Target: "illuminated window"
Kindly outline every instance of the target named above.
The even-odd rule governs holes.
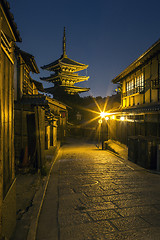
[[[142,74],[140,75],[135,78],[135,87],[144,87],[144,75]]]
[[[134,89],[134,80],[132,80],[126,83],[128,84],[126,86],[127,92],[133,89]]]
[[[142,92],[144,89],[144,76],[145,75],[141,74],[140,75],[136,77],[130,81],[126,83],[126,86],[127,96],[137,93]]]
[[[140,83],[139,80],[139,76],[135,78],[135,87],[138,87]]]

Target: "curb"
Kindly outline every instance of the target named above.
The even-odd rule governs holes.
[[[27,238],[27,240],[34,240],[36,239],[36,235],[37,229],[39,218],[43,204],[44,200],[48,185],[51,173],[52,170],[55,163],[59,157],[61,153],[61,149],[59,149],[55,157],[54,158],[52,165],[51,165],[49,173],[46,180],[45,185],[44,187],[39,189],[35,195],[34,199],[33,200],[33,205],[34,207],[31,222],[28,233]]]

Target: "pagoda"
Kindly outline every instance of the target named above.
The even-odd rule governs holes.
[[[77,72],[88,68],[88,65],[83,64],[75,61],[67,57],[66,50],[66,42],[65,29],[64,27],[63,44],[63,53],[61,57],[57,60],[47,65],[42,66],[41,68],[50,71],[51,71],[55,72],[48,77],[44,77],[40,79],[48,82],[53,83],[54,83],[54,87],[46,88],[45,91],[49,93],[53,94],[54,98],[56,98],[60,99],[61,96],[75,95],[76,94],[89,91],[91,89],[87,88],[83,88],[74,85],[77,83],[85,81],[89,79],[89,76],[79,76]]]

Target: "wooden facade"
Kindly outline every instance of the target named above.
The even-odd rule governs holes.
[[[38,89],[36,85],[36,81],[31,78],[30,73],[30,72],[38,74],[39,72],[39,70],[36,64],[34,57],[30,54],[26,52],[23,51],[17,47],[15,49],[15,56],[14,83],[14,99],[17,101],[21,99],[23,95],[38,95]],[[44,91],[42,85],[41,87],[42,91]],[[37,84],[38,84],[40,85],[41,84],[37,82]]]
[[[32,79],[29,72],[35,73],[39,73],[39,71],[33,56],[30,54],[23,51],[18,48],[17,47],[15,51],[16,61],[14,74],[15,98],[15,154],[17,171],[20,168],[31,168],[37,170],[41,170],[45,164],[45,150],[50,148],[52,146],[56,148],[57,146],[57,141],[62,141],[62,135],[59,139],[59,133],[62,133],[63,124],[61,116],[61,111],[67,112],[66,106],[61,103],[42,94],[44,91],[42,84]],[[65,124],[66,127],[66,121]]]
[[[128,144],[128,136],[135,136],[140,135],[145,136],[160,137],[160,40],[154,44],[143,54],[127,68],[115,78],[113,79],[113,83],[119,83],[122,85],[121,100],[121,105],[119,109],[117,109],[117,114],[115,111],[115,119],[117,119],[117,125],[116,129],[123,128],[119,126],[124,124],[123,129],[123,134],[120,134],[118,130],[117,138],[120,139],[123,143]]]
[[[21,41],[20,37],[15,24],[13,20],[13,17],[9,10],[9,4],[5,1],[1,0],[0,3],[0,238],[5,237],[9,239],[15,226],[16,220],[16,208],[15,181],[14,152],[14,87],[13,83],[14,65],[14,47],[16,41]]]
[[[117,140],[127,145],[131,146],[134,141],[139,141],[138,147],[141,146],[141,147],[137,149],[139,156],[144,156],[148,150],[146,158],[147,160],[152,148],[154,152],[153,156],[155,156],[151,161],[156,158],[157,154],[157,147],[160,142],[160,40],[154,44],[143,54],[135,61],[125,69],[125,70],[112,80],[114,84],[115,83],[120,83],[122,87],[121,96],[121,104],[119,108],[115,110],[110,110],[111,117],[108,122],[110,138]],[[157,164],[152,162],[150,164],[154,169]],[[146,147],[142,147],[143,144]],[[142,160],[142,157],[138,158]]]
[[[56,148],[58,141],[62,141],[65,135],[65,131],[67,119],[67,108],[64,104],[49,98],[43,95],[44,90],[42,84],[32,79],[30,75],[30,72],[38,74],[39,71],[33,56],[28,53],[23,51],[16,46],[16,42],[20,42],[21,39],[9,7],[9,3],[5,0],[0,0],[0,239],[10,239],[16,224],[16,181],[15,166],[28,167],[32,166],[33,168],[38,169],[42,168],[45,164],[45,139],[47,138],[47,149],[52,146]]]

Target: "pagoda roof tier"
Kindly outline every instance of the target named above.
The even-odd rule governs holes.
[[[67,86],[63,85],[65,86],[61,85],[61,87],[65,89],[65,92],[67,90],[68,91],[77,93],[82,92],[86,92],[90,90],[90,88],[83,88],[75,86]]]
[[[45,88],[45,91],[49,93],[54,94],[56,92],[57,92],[58,89],[63,89],[63,91],[69,93],[67,92],[74,94],[84,92],[86,92],[90,90],[90,88],[83,88],[75,86],[68,86],[64,85],[60,85],[58,86],[51,87],[49,88]]]
[[[70,92],[75,93],[86,92],[90,90],[90,88],[85,88],[74,86],[72,86],[60,85],[61,88],[64,89],[65,92]]]
[[[55,74],[52,74],[48,77],[44,77],[39,79],[46,81],[55,83],[53,82],[56,82],[65,80],[69,81],[72,81],[76,83],[79,82],[85,81],[89,79],[89,76],[80,76],[77,74],[70,73],[66,72],[59,72]]]
[[[65,70],[67,69],[71,71],[72,72],[77,72],[85,69],[88,68],[88,65],[83,64],[75,61],[67,57],[67,55],[66,55],[64,56],[63,56],[57,60],[47,65],[42,66],[41,68],[49,71],[56,71],[60,69]]]

